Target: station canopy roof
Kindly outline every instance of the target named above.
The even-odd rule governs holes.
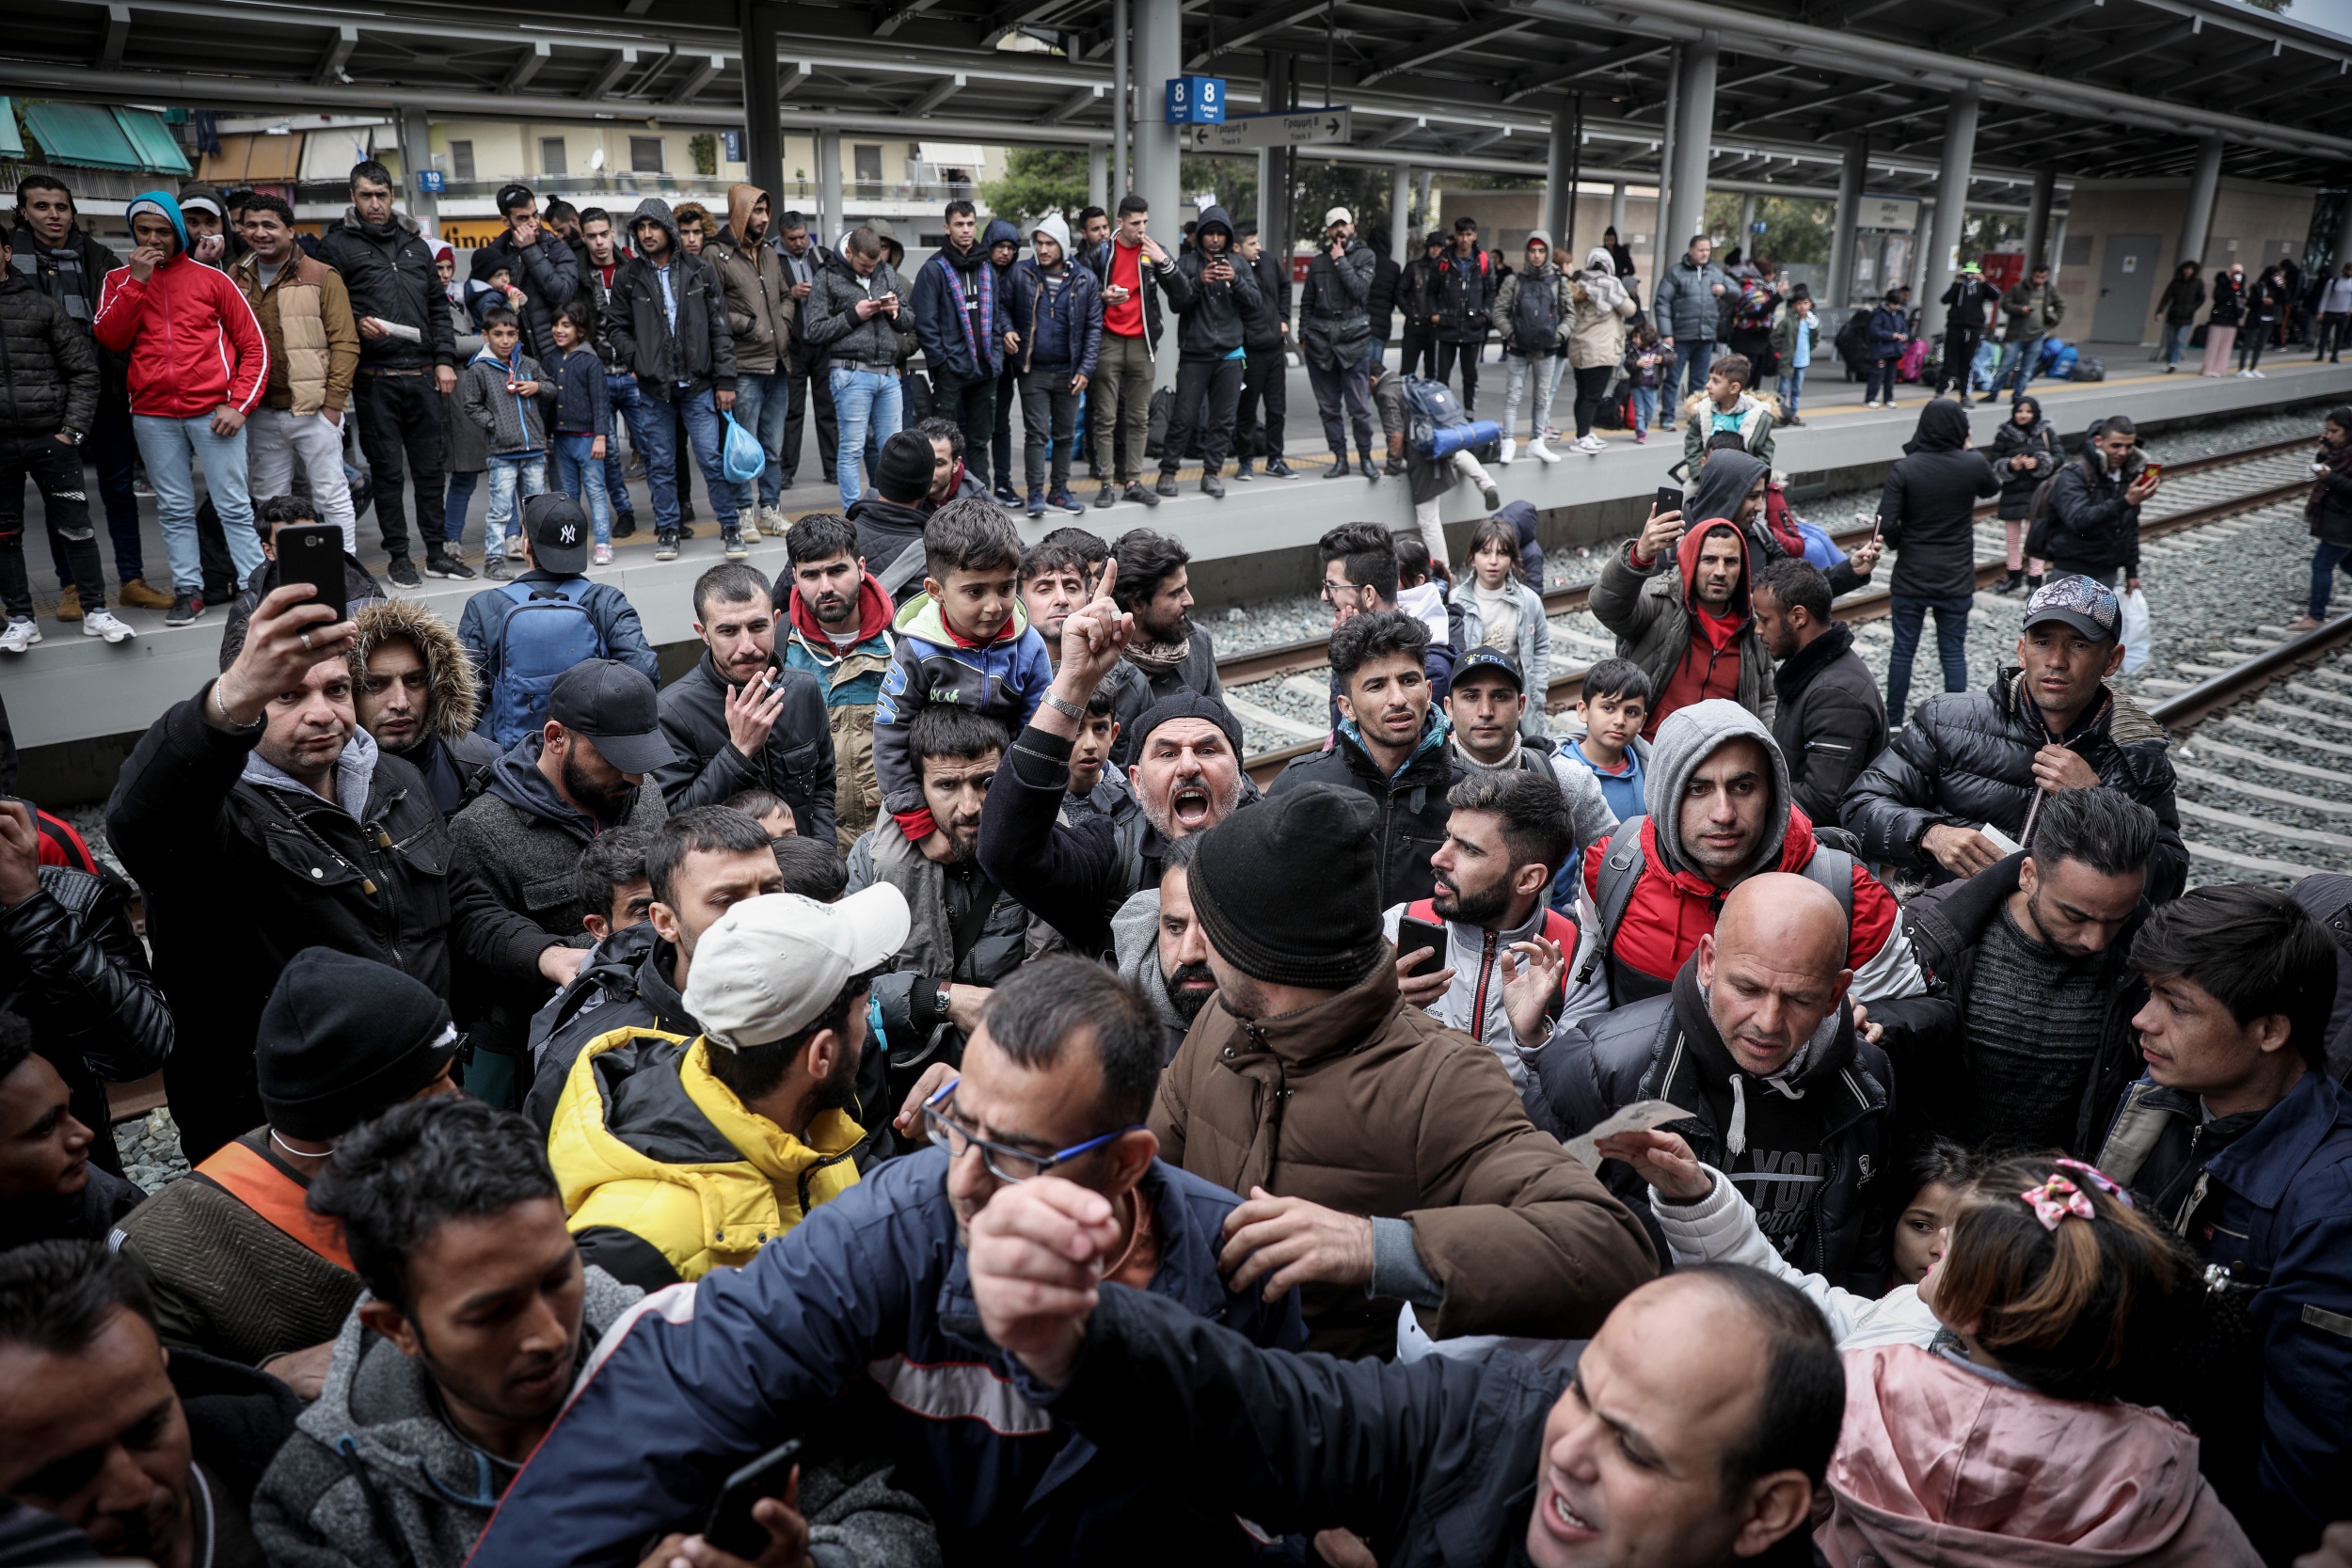
[[[1352,104],[1355,143],[1318,156],[1541,174],[1554,112],[1581,102],[1585,179],[1653,179],[1668,108],[1671,51],[1710,31],[1721,47],[1709,180],[1817,195],[1835,184],[1842,149],[1867,137],[1873,192],[1932,192],[1950,91],[1966,81],[1982,86],[1972,202],[2023,203],[2035,168],[2054,164],[2061,178],[2184,175],[2207,135],[2225,138],[2224,174],[2315,185],[2344,183],[2352,157],[2341,107],[2352,99],[2352,40],[2233,0],[1180,0],[1185,69],[1227,78],[1232,114],[1264,109],[1269,61],[1288,61],[1300,104]],[[104,101],[165,102],[227,111],[413,105],[437,113],[726,125],[742,117],[741,39],[733,0],[382,0],[341,9],[324,0],[56,0],[20,11],[0,40],[0,91]],[[938,144],[1100,142],[1109,126],[1110,0],[890,0],[852,5],[775,5],[785,127],[903,136]],[[1157,117],[1159,83],[1138,83],[1143,112]]]

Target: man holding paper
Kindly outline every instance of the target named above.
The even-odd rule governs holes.
[[[1747,1196],[1765,1233],[1791,1264],[1855,1291],[1876,1295],[1886,1275],[1886,1149],[1891,1138],[1893,1080],[1887,1058],[1849,1005],[1848,920],[1836,895],[1805,877],[1774,871],[1747,878],[1727,893],[1715,926],[1676,976],[1670,991],[1568,1026],[1530,1057],[1531,1076],[1523,1100],[1534,1125],[1564,1140],[1660,1125],[1659,1113],[1643,1102],[1664,1101],[1682,1108],[1683,1117],[1668,1123]],[[1621,1161],[1600,1163],[1602,1181],[1649,1221],[1645,1181]]]

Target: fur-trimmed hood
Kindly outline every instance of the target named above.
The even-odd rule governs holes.
[[[444,619],[414,599],[389,598],[359,605],[354,616],[358,630],[349,660],[355,681],[362,678],[369,655],[389,638],[408,639],[425,660],[430,679],[430,728],[446,744],[454,744],[472,730],[478,717],[478,701],[471,662],[454,629]]]

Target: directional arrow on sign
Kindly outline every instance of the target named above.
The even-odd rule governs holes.
[[[1221,123],[1192,125],[1184,128],[1184,147],[1195,152],[1228,153],[1258,149],[1344,144],[1352,139],[1352,111],[1343,105],[1322,109],[1229,118]]]

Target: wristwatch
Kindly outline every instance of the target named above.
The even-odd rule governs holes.
[[[943,1022],[947,1020],[949,1016],[952,987],[951,981],[938,981],[933,1001],[933,1009],[936,1018]]]
[[[1041,699],[1043,705],[1082,724],[1086,717],[1086,709],[1080,705],[1070,702],[1048,689]]]

